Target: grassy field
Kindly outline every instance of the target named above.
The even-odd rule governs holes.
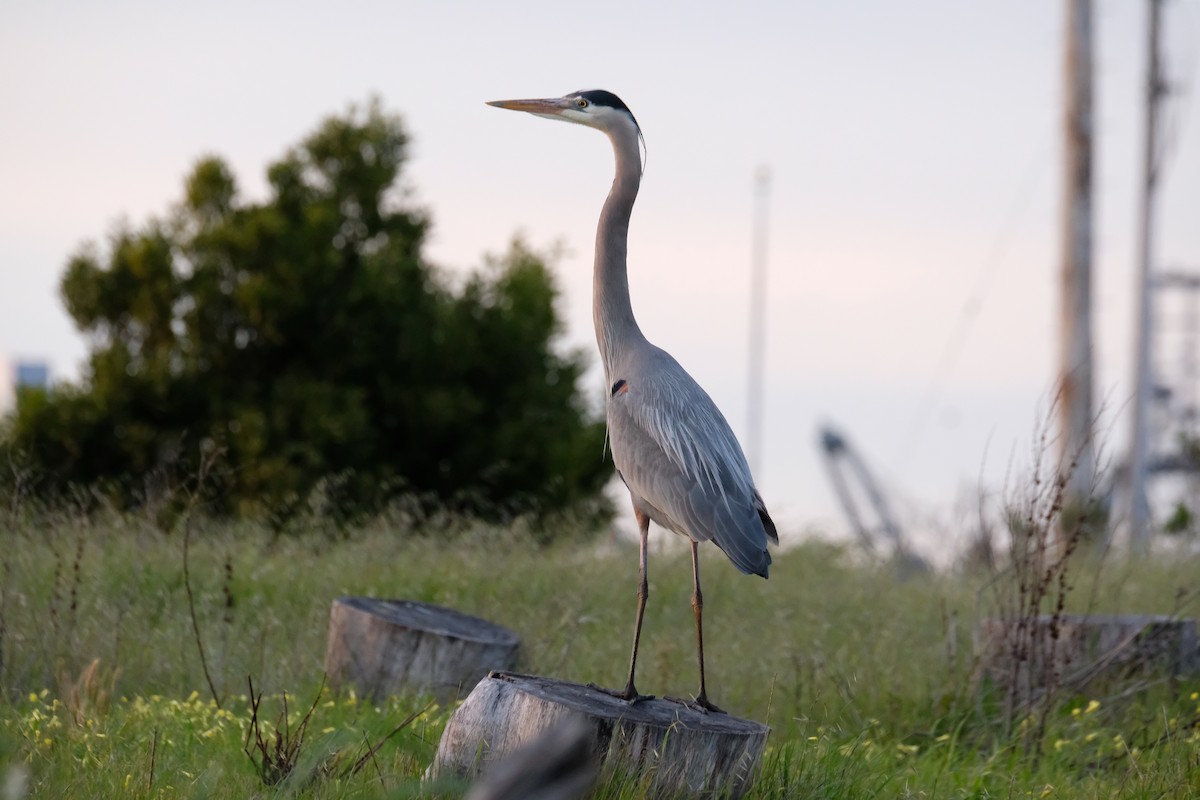
[[[190,535],[188,578],[185,582],[182,528],[166,534],[139,517],[84,518],[61,513],[49,518],[9,520],[0,530],[3,570],[0,594],[0,797],[287,797],[360,798],[458,795],[462,787],[420,784],[451,708],[428,705],[427,697],[395,697],[379,707],[320,687],[330,601],[349,593],[442,603],[504,624],[522,635],[522,671],[614,686],[622,684],[634,607],[636,548],[615,542],[577,539],[540,547],[531,533],[448,520],[385,518],[345,533],[315,518],[280,537],[259,526],[195,523]],[[767,722],[773,730],[753,797],[1130,797],[1200,797],[1200,679],[1172,678],[1107,688],[1102,696],[1061,694],[1039,714],[1006,719],[994,694],[975,682],[970,632],[975,618],[995,612],[1009,577],[962,573],[901,578],[885,565],[866,564],[845,547],[809,542],[778,553],[770,582],[740,575],[711,547],[704,562],[709,695],[732,714]],[[659,545],[651,555],[649,600],[638,679],[639,689],[656,694],[685,694],[697,688],[687,551]],[[1065,609],[1193,615],[1198,558],[1178,556],[1129,564],[1079,555],[1070,575]],[[310,705],[315,707],[292,775],[270,786],[244,748],[251,712],[248,679],[265,695],[260,713],[268,740],[286,696],[292,735]],[[412,713],[415,719],[365,760],[363,756]],[[630,796],[630,789],[601,786],[597,796]],[[200,634],[194,632],[188,597],[189,581]],[[197,652],[204,646],[209,678]]]

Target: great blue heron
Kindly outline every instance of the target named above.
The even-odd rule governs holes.
[[[630,301],[627,276],[627,242],[630,217],[642,176],[639,127],[631,111],[615,94],[601,90],[572,92],[559,98],[494,101],[490,105],[584,125],[604,132],[613,144],[616,166],[614,182],[600,215],[595,249],[593,311],[597,340],[610,392],[605,408],[613,463],[629,490],[640,531],[640,557],[637,611],[627,686],[614,694],[632,702],[647,698],[637,693],[634,680],[641,628],[647,597],[647,546],[650,521],[690,539],[694,582],[693,599],[701,686],[693,704],[706,710],[719,711],[708,699],[705,682],[698,542],[712,540],[743,573],[767,576],[771,561],[767,541],[778,543],[777,531],[754,484],[744,453],[716,404],[671,355],[647,341],[635,320]]]

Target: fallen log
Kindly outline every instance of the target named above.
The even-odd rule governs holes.
[[[630,704],[594,688],[549,678],[494,672],[480,682],[449,720],[427,778],[457,775],[471,780],[565,719],[573,717],[584,721],[590,748],[601,766],[601,782],[636,780],[639,794],[650,796],[705,795],[739,798],[754,782],[769,730],[765,725],[719,713],[701,712],[673,701],[658,699]]]

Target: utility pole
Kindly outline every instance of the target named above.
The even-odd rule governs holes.
[[[752,236],[748,376],[748,403],[747,449],[752,474],[761,481],[762,452],[762,427],[765,341],[767,220],[770,180],[770,170],[765,166],[760,166],[755,173],[754,190],[754,216]]]
[[[1065,168],[1062,230],[1060,376],[1058,397],[1059,429],[1059,469],[1067,482],[1065,498],[1068,505],[1080,509],[1090,498],[1094,476],[1091,305],[1091,276],[1093,241],[1093,17],[1092,0],[1066,0],[1065,116],[1064,121]]]
[[[1152,366],[1151,362],[1153,315],[1153,240],[1155,204],[1159,172],[1158,108],[1165,89],[1159,56],[1162,0],[1149,0],[1149,19],[1145,95],[1146,109],[1143,156],[1143,173],[1138,254],[1137,320],[1135,366],[1135,389],[1133,401],[1133,423],[1129,477],[1129,533],[1132,549],[1143,552],[1148,548],[1151,531],[1147,486],[1149,443],[1148,419],[1152,390]]]

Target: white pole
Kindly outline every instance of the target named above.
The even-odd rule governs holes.
[[[766,336],[766,265],[768,206],[770,181],[770,170],[765,166],[761,166],[756,170],[754,188],[754,226],[752,242],[750,301],[748,377],[748,407],[747,450],[752,474],[761,482],[762,454],[762,431],[764,371]]]

